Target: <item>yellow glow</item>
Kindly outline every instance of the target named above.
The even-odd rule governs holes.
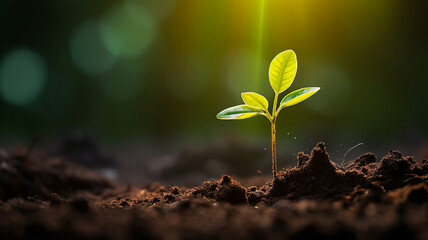
[[[255,73],[256,79],[253,80],[258,83],[257,86],[257,90],[261,81],[257,78],[261,76],[262,69],[262,62],[264,58],[263,47],[264,31],[264,27],[265,15],[264,17],[265,11],[265,0],[260,0],[258,24],[258,30],[257,47],[257,51],[256,49],[257,54],[257,58],[258,60]]]

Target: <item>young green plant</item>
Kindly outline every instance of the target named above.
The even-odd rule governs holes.
[[[278,98],[280,94],[290,87],[293,82],[297,72],[297,58],[295,52],[292,50],[287,50],[278,54],[272,61],[269,68],[269,78],[270,84],[274,91],[274,100],[271,114],[268,109],[269,104],[267,99],[263,96],[254,92],[245,92],[241,94],[244,104],[225,109],[217,114],[217,119],[228,120],[245,119],[260,115],[264,116],[271,122],[272,150],[272,170],[274,180],[277,176],[276,145],[276,131],[275,126],[278,115],[281,110],[299,103],[307,99],[321,89],[318,87],[307,87],[296,90],[286,95],[281,101],[278,107],[277,106]]]

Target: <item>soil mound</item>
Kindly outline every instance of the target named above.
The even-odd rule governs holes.
[[[327,199],[337,199],[353,191],[354,187],[358,185],[366,186],[370,185],[365,176],[360,172],[352,170],[346,171],[339,170],[334,163],[330,161],[329,155],[326,151],[325,143],[319,142],[312,151],[311,156],[301,153],[298,154],[298,166],[279,173],[278,179],[274,180],[267,196],[273,200],[284,199],[294,200],[303,199],[312,199],[316,200]]]

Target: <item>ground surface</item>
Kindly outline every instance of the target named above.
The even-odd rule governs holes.
[[[0,239],[428,239],[428,160],[418,163],[411,157],[403,157],[399,151],[392,151],[380,159],[369,153],[361,156],[345,167],[339,167],[331,162],[324,143],[318,143],[309,156],[299,152],[297,166],[280,172],[278,179],[256,186],[247,185],[255,180],[239,182],[226,175],[220,179],[207,181],[193,188],[167,187],[154,183],[141,188],[122,186],[107,180],[95,172],[61,158],[48,158],[35,153],[30,156],[24,152],[0,150]]]

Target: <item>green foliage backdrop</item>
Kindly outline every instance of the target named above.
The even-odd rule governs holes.
[[[45,0],[41,1],[3,0],[0,4],[0,141],[30,138],[41,133],[49,135],[79,129],[107,139],[125,139],[131,137],[145,136],[169,139],[184,137],[207,138],[234,133],[243,134],[251,128],[251,132],[264,138],[268,133],[262,119],[233,124],[216,121],[215,116],[223,107],[240,100],[239,93],[250,90],[264,95],[270,100],[274,96],[267,84],[269,60],[284,49],[294,49],[299,57],[299,68],[296,80],[290,91],[307,86],[318,86],[323,89],[315,99],[287,111],[288,116],[278,119],[278,129],[319,137],[330,136],[341,138],[355,136],[361,139],[382,139],[399,135],[410,131],[425,136],[428,129],[428,118],[426,90],[428,86],[428,39],[426,1],[354,1],[212,0],[182,0],[62,1]]]

